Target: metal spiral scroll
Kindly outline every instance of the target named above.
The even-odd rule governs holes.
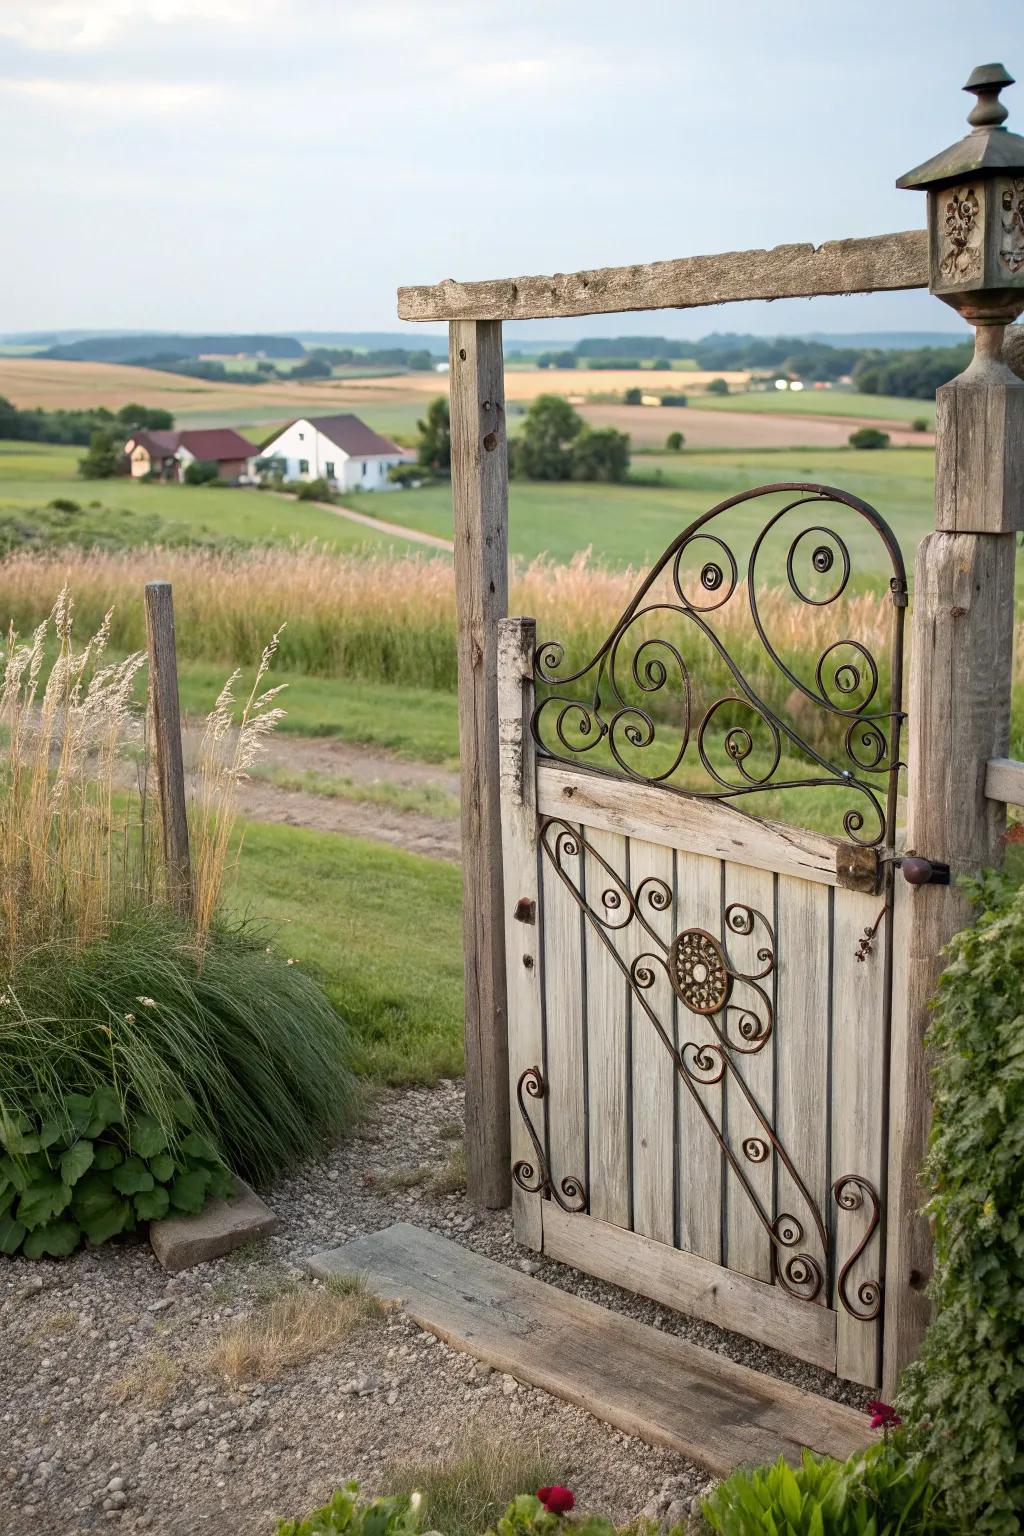
[[[840,1208],[849,1211],[860,1210],[867,1199],[871,1210],[867,1228],[856,1247],[841,1268],[837,1281],[837,1293],[842,1304],[851,1315],[865,1322],[873,1321],[880,1315],[882,1304],[882,1282],[873,1278],[864,1279],[857,1287],[857,1306],[849,1299],[848,1286],[850,1273],[871,1242],[880,1220],[880,1201],[877,1191],[869,1181],[859,1175],[845,1174],[835,1181],[832,1188],[833,1197]]]
[[[531,1066],[520,1075],[517,1086],[517,1099],[520,1112],[535,1153],[536,1165],[523,1158],[513,1164],[512,1175],[519,1187],[529,1194],[538,1194],[545,1199],[553,1199],[566,1213],[573,1214],[587,1212],[588,1201],[582,1180],[570,1175],[562,1179],[559,1185],[555,1186],[544,1150],[534,1128],[524,1096],[543,1100],[547,1091],[541,1071],[538,1066]]]
[[[576,762],[601,746],[624,775],[699,798],[728,799],[767,790],[838,785],[854,797],[841,819],[849,840],[867,846],[892,844],[902,728],[902,653],[907,578],[898,543],[878,513],[857,498],[830,487],[786,483],[744,492],[709,510],[677,537],[650,571],[605,641],[581,669],[560,676],[566,650],[558,640],[543,641],[534,654],[534,679],[539,693],[531,728],[542,753]],[[891,567],[892,649],[888,678],[891,708],[871,710],[884,680],[869,648],[857,638],[836,638],[816,657],[812,682],[795,674],[772,643],[758,601],[758,562],[766,539],[781,520],[807,506],[831,505],[851,510],[867,521],[884,545]],[[817,748],[757,694],[714,630],[714,617],[742,588],[734,552],[707,525],[731,509],[757,497],[794,493],[783,507],[768,518],[753,545],[742,584],[751,624],[772,666],[815,708],[842,725],[842,749],[829,755]],[[786,561],[788,586],[800,604],[827,608],[846,592],[853,571],[849,548],[838,532],[818,522],[801,528],[790,540]],[[681,647],[665,635],[648,633],[663,621],[681,621],[710,645],[731,674],[732,686],[695,712],[695,683]],[[816,596],[801,584],[799,570],[805,558],[816,577],[835,577],[826,596]],[[669,733],[671,762],[649,770],[638,760]],[[672,781],[697,759],[712,787],[703,789]],[[643,696],[670,705],[671,725],[657,723]],[[647,600],[657,580],[667,572],[671,587],[671,600]],[[863,776],[886,775],[885,793]],[[696,567],[695,581],[688,580],[683,564]],[[641,696],[641,701],[626,698],[627,685]],[[564,692],[577,682],[590,692]],[[626,665],[630,636],[638,641]]]
[[[726,947],[703,929],[686,929],[667,945],[645,912],[670,910],[673,895],[665,881],[649,876],[632,889],[574,826],[554,816],[540,824],[541,849],[629,983],[632,992],[671,1057],[673,1065],[733,1171],[772,1246],[774,1275],[781,1288],[800,1300],[815,1301],[825,1284],[824,1268],[813,1255],[801,1249],[806,1230],[796,1216],[785,1213],[771,1220],[745,1166],[766,1164],[776,1155],[803,1200],[825,1256],[829,1251],[828,1234],[815,1201],[760,1104],[737,1067],[735,1058],[762,1051],[774,1029],[772,1000],[761,984],[775,967],[774,931],[764,914],[743,903],[733,903],[723,912],[725,932],[750,939],[759,929],[765,936],[755,951],[757,968],[746,972],[735,965]],[[758,1133],[747,1136],[736,1150],[724,1136],[698,1090],[718,1083],[727,1075],[757,1123]],[[678,1046],[647,998],[661,972],[688,1011],[705,1019],[715,1039],[704,1043],[689,1039]],[[638,954],[627,966],[611,937],[635,920],[653,941],[655,947]],[[729,1000],[738,981],[751,991],[755,1000],[741,1007]],[[730,1015],[740,1016],[734,1034],[730,1032]],[[584,880],[583,861],[595,861]]]

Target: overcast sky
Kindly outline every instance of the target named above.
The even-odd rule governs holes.
[[[1013,126],[1024,132],[1024,2],[1016,0],[514,0],[0,0],[0,135],[4,209],[0,242],[0,332],[47,327],[202,329],[396,329],[395,288],[400,284],[554,271],[902,229],[924,224],[923,196],[894,190],[895,177],[960,136],[970,101],[959,89],[973,65],[1000,59],[1023,83],[1005,94]],[[955,328],[955,315],[925,294],[898,294],[542,326],[546,335],[643,330],[694,336],[716,327],[764,331]]]

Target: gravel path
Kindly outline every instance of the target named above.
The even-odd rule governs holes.
[[[234,1321],[288,1282],[309,1285],[300,1267],[305,1256],[402,1219],[425,1225],[498,1260],[833,1397],[859,1404],[864,1394],[809,1367],[518,1250],[507,1213],[473,1213],[461,1192],[442,1193],[432,1186],[449,1170],[463,1122],[460,1084],[443,1083],[434,1089],[381,1092],[354,1136],[268,1193],[282,1228],[267,1244],[176,1277],[165,1276],[145,1243],[132,1240],[58,1262],[5,1261],[0,1279],[0,1532],[59,1531],[65,1536],[111,1528],[185,1536],[198,1530],[244,1536],[273,1532],[275,1517],[307,1511],[350,1475],[370,1491],[385,1491],[388,1464],[449,1453],[466,1435],[501,1443],[541,1444],[585,1507],[601,1507],[620,1523],[637,1515],[683,1517],[709,1476],[685,1459],[630,1438],[555,1398],[477,1368],[472,1359],[420,1332],[401,1313],[366,1323],[334,1354],[237,1390],[202,1364],[201,1355]]]

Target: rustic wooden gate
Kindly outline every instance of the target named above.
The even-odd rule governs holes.
[[[924,1038],[946,944],[970,916],[958,877],[1000,862],[1007,804],[1024,801],[1024,764],[1008,760],[1016,540],[1024,525],[1024,389],[1020,325],[1003,331],[1024,309],[1013,178],[1024,174],[1024,143],[1004,129],[1003,66],[985,64],[969,76],[971,133],[898,182],[928,192],[928,230],[563,273],[399,289],[401,319],[448,323],[461,750],[468,1193],[477,1204],[502,1207],[513,1189],[519,1238],[687,1309],[827,1363],[849,1377],[875,1381],[884,1298],[883,1389],[892,1391],[928,1325],[932,1247],[919,1174],[928,1138],[929,1094]],[[936,394],[936,528],[919,543],[915,559],[906,832],[919,884],[892,883],[899,667],[878,678],[863,655],[842,672],[814,615],[833,611],[796,593],[801,629],[823,666],[756,704],[735,673],[712,720],[725,758],[700,751],[712,702],[684,689],[681,719],[694,733],[678,765],[664,755],[672,651],[641,650],[625,705],[585,693],[551,736],[548,694],[585,681],[584,662],[607,683],[625,640],[570,662],[535,641],[528,621],[508,621],[508,478],[502,322],[928,287],[976,329],[975,360]],[[805,746],[803,787],[780,791],[792,797],[849,790],[854,817],[833,840],[743,814],[766,759],[735,714],[753,703],[777,788]],[[700,602],[668,593],[676,617],[709,644],[726,609],[706,604],[726,590],[733,610],[745,599],[721,544],[696,567]],[[831,501],[861,518],[861,536],[883,541],[890,560],[894,657],[904,595],[900,560],[880,518],[837,492]],[[810,538],[782,573],[842,577],[847,565],[838,547]],[[712,977],[722,1006],[702,1015],[686,1003]],[[721,679],[733,638],[689,675]],[[822,717],[844,728],[826,751],[818,734]],[[883,827],[875,826],[858,780],[873,788]],[[728,787],[712,770],[716,761],[745,782]]]
[[[897,783],[903,722],[901,691],[906,579],[899,547],[878,513],[855,498],[817,485],[778,485],[746,493],[712,509],[676,537],[592,656],[570,658],[559,635],[535,637],[532,620],[505,620],[499,647],[499,714],[515,1214],[518,1239],[549,1255],[871,1386],[880,1378]],[[839,836],[799,830],[748,813],[766,794],[785,795],[790,820],[816,801],[818,825],[834,821]],[[850,602],[855,549],[882,575]],[[783,592],[762,587],[768,571],[786,572]],[[738,559],[731,523],[750,548]]]

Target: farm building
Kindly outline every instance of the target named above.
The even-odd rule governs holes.
[[[274,459],[284,479],[323,479],[342,490],[367,490],[390,489],[388,469],[403,462],[406,454],[396,444],[375,432],[354,414],[343,414],[328,417],[296,419],[263,447],[260,457],[261,468]]]
[[[139,430],[126,441],[124,448],[132,477],[140,478],[152,473],[167,481],[180,481],[187,465],[194,461],[217,464],[218,476],[226,482],[235,482],[248,477],[250,463],[259,453],[258,447],[231,428],[173,430]]]

